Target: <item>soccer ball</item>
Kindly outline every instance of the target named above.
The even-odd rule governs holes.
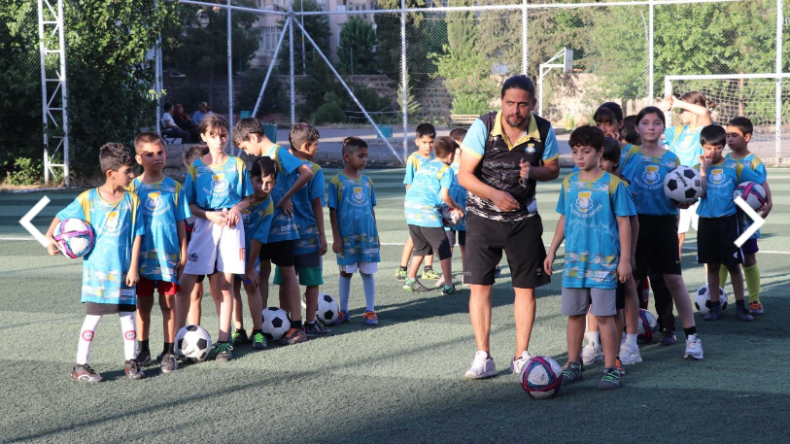
[[[637,340],[648,343],[652,341],[654,335],[658,330],[658,325],[655,316],[647,310],[639,309],[638,332]]]
[[[338,302],[330,295],[322,292],[318,297],[318,303],[316,313],[316,319],[323,323],[325,325],[329,325],[336,320],[339,312]]]
[[[759,184],[752,182],[744,182],[737,186],[733,193],[733,199],[740,197],[754,210],[760,209],[766,202],[766,193],[764,188]]]
[[[562,373],[562,369],[558,363],[551,358],[546,356],[531,357],[523,367],[521,372],[520,379],[522,387],[527,393],[531,397],[535,399],[546,399],[555,396],[559,391],[561,387],[563,378]]]
[[[696,292],[694,304],[698,311],[703,315],[707,315],[710,311],[708,305],[708,303],[710,300],[709,290],[707,285],[705,285]],[[723,288],[719,287],[720,304],[721,304],[722,311],[726,310],[728,303],[728,298]]]
[[[262,329],[265,338],[269,341],[279,340],[290,329],[291,325],[287,312],[281,308],[275,307],[268,307],[262,311],[263,318]]]
[[[184,358],[193,360],[198,362],[206,359],[212,346],[212,341],[210,335],[203,327],[196,325],[187,325],[179,330],[175,337],[175,348],[178,355]]]
[[[669,172],[665,177],[663,185],[665,194],[668,199],[675,204],[682,204],[691,202],[698,198],[702,191],[702,180],[700,174],[696,169],[681,165]]]
[[[441,214],[444,226],[450,228],[454,227],[461,221],[462,217],[459,212],[454,209],[448,205],[442,204],[441,210]]]
[[[94,230],[88,222],[74,218],[70,218],[62,221],[56,228],[53,236],[61,251],[66,257],[73,258],[83,257],[90,252],[93,246],[95,237]]]

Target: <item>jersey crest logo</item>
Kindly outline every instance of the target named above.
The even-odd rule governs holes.
[[[593,201],[591,195],[591,191],[583,191],[578,193],[578,197],[575,202],[577,210],[581,213],[587,213],[593,206]]]
[[[211,186],[213,191],[219,193],[224,192],[228,190],[229,184],[227,180],[225,180],[225,175],[221,173],[222,174],[216,174],[212,176],[212,181]]]
[[[715,184],[719,184],[723,183],[725,179],[725,175],[723,173],[723,169],[713,169],[711,172],[711,181]]]
[[[656,165],[647,165],[642,175],[643,179],[647,185],[653,185],[658,183],[661,178],[659,171],[659,167]]]

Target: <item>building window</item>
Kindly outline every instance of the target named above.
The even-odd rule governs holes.
[[[279,38],[280,30],[277,26],[271,26],[269,27],[263,27],[261,35],[261,49],[264,53],[271,54],[275,51],[276,45]]]

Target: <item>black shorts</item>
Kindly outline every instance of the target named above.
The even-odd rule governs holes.
[[[457,241],[458,245],[462,246],[466,246],[466,230],[445,230],[449,242],[451,246],[456,245],[456,232],[457,234]]]
[[[110,314],[118,314],[122,312],[136,312],[136,304],[109,304],[90,302],[86,302],[86,314],[98,316]]]
[[[281,267],[291,267],[295,266],[295,240],[274,242],[261,245],[261,249],[259,255],[260,262],[269,262]]]
[[[450,243],[443,227],[424,227],[408,224],[410,235],[414,245],[413,256],[427,256],[432,255],[436,252],[440,260],[446,259],[452,257],[452,252],[450,247]]]
[[[626,292],[625,288],[625,284],[618,281],[617,283],[616,292],[615,306],[616,310],[621,310],[625,309],[625,300],[626,298],[625,294]]]
[[[512,283],[515,288],[536,288],[552,282],[550,276],[543,271],[543,264],[546,253],[542,238],[542,220],[538,214],[516,222],[508,222],[494,221],[469,213],[467,219],[466,257],[467,283],[478,285],[493,285],[495,269],[501,259],[503,249],[506,254],[512,278]]]
[[[668,215],[656,216],[639,214],[638,218],[639,224],[639,233],[636,251],[636,269],[633,274],[636,281],[641,280],[650,273],[661,273],[673,275],[682,275],[678,248],[677,215]]]
[[[744,256],[742,250],[733,243],[741,234],[739,222],[736,215],[732,215],[727,217],[715,218],[699,218],[699,226],[697,238],[698,252],[697,257],[699,263],[708,264],[721,264],[725,266],[736,266],[743,263]]]

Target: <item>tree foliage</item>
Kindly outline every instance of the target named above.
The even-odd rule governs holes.
[[[297,19],[325,56],[330,57],[330,39],[332,34],[327,15],[310,15]],[[294,43],[294,75],[308,74],[305,71],[310,61],[321,60],[311,43],[306,39],[298,26],[294,25],[293,29]],[[288,48],[290,44],[290,31],[284,35],[283,45],[278,56],[278,68],[281,73],[286,74],[290,73],[290,57]],[[294,11],[320,11],[323,9],[313,0],[294,0],[293,5]],[[282,29],[285,19],[279,22]],[[302,49],[302,43],[304,39],[304,53]]]
[[[375,49],[377,44],[376,34],[371,23],[356,16],[352,16],[342,27],[340,33],[340,42],[337,49],[338,61],[338,69],[341,74],[354,74],[358,75],[371,74],[375,74],[377,70]]]

